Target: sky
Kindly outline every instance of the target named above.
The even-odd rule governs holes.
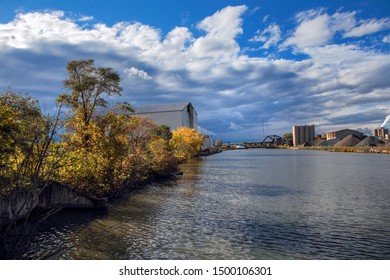
[[[67,78],[66,65],[69,61],[79,59],[93,59],[97,67],[112,67],[121,77],[122,95],[107,98],[110,103],[127,101],[135,107],[165,103],[192,102],[198,114],[198,123],[201,130],[224,142],[260,141],[267,135],[289,133],[293,125],[315,124],[317,134],[345,128],[356,129],[369,134],[372,129],[379,127],[390,113],[390,4],[389,0],[293,1],[286,0],[240,1],[201,0],[191,1],[151,0],[133,1],[67,0],[62,1],[28,0],[22,1],[0,0],[0,92],[8,89],[29,94],[39,100],[42,110],[46,113],[54,112],[56,96],[65,92],[62,81]]]

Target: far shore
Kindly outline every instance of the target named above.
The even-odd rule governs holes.
[[[313,150],[319,150],[333,152],[346,152],[367,153],[388,154],[390,154],[390,147],[380,146],[357,147],[353,146],[349,147],[345,147],[339,146],[341,147],[327,146],[310,146],[302,147],[304,146],[300,146],[296,147],[291,147],[291,149]]]

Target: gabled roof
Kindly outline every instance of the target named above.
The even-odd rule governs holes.
[[[188,105],[193,105],[189,102],[185,103],[181,103],[167,104],[154,105],[137,107],[135,109],[136,113],[140,114],[147,113],[163,112],[180,111],[184,110]]]

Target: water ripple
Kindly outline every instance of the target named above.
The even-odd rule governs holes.
[[[37,238],[40,248],[49,249],[59,245],[58,240],[65,240],[67,245],[53,258],[72,259],[390,259],[390,197],[389,176],[386,168],[390,163],[390,157],[377,157],[380,155],[362,155],[308,151],[287,151],[248,150],[227,152],[203,159],[195,159],[181,166],[185,174],[182,178],[168,182],[151,185],[119,204],[112,206],[107,215],[62,227],[58,226],[50,230],[43,230]],[[44,249],[29,252],[29,258],[41,258]]]

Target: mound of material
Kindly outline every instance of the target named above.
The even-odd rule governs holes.
[[[333,146],[341,140],[339,139],[329,139],[331,140],[326,140],[318,144],[318,146],[331,147]]]
[[[325,141],[326,140],[324,140],[320,138],[316,138],[316,139],[309,142],[311,146],[320,146],[321,143]]]
[[[334,145],[336,147],[351,147],[357,145],[360,141],[361,143],[361,139],[355,136],[354,134],[350,134]]]
[[[356,145],[356,147],[361,147],[372,146],[376,146],[384,143],[378,139],[380,138],[373,136],[368,136]]]

